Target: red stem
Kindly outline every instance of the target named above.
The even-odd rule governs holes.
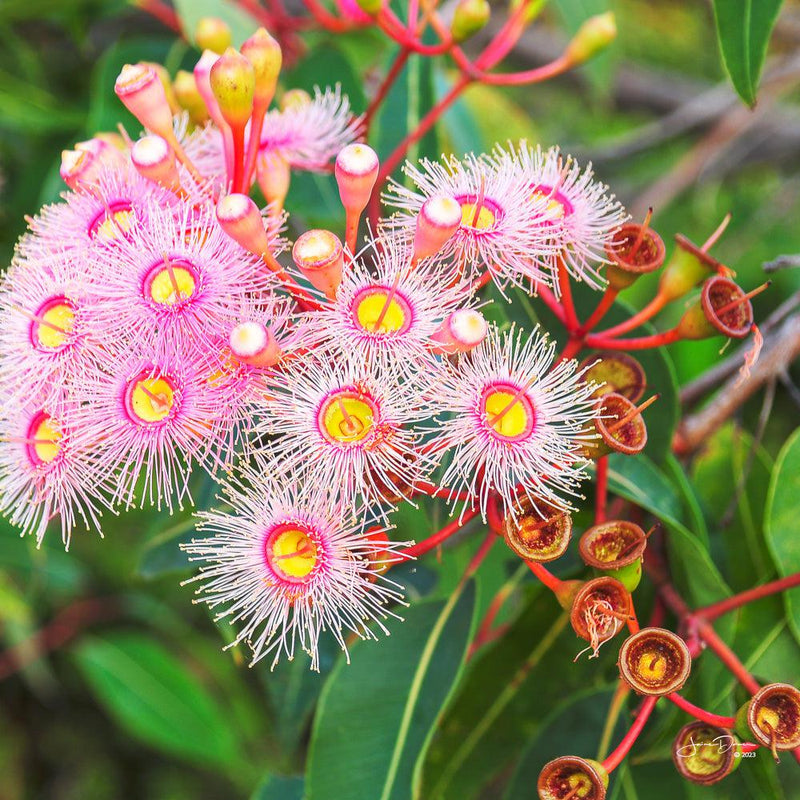
[[[800,572],[786,577],[754,588],[740,593],[708,606],[698,609],[694,612],[695,616],[702,616],[706,621],[711,621],[730,611],[762,598],[800,585]]]
[[[567,329],[571,334],[577,332],[580,327],[572,296],[571,287],[569,276],[566,266],[562,258],[559,258],[558,265],[558,283],[561,295],[561,304],[564,310],[565,316],[565,322]]]
[[[585,341],[587,347],[599,349],[629,350],[648,349],[667,345],[682,339],[678,329],[674,328],[664,332],[642,337],[623,339],[606,338],[605,334],[589,335]]]
[[[399,552],[406,559],[414,558],[424,554],[436,547],[463,528],[470,521],[479,514],[479,509],[466,510],[459,518],[454,520],[434,534],[419,542]]]
[[[667,304],[668,299],[665,295],[657,294],[646,306],[626,320],[616,325],[597,333],[603,337],[615,337],[621,334],[632,330],[648,321],[653,317]]]
[[[659,698],[652,696],[645,698],[641,705],[635,720],[628,731],[613,752],[602,762],[603,767],[610,773],[619,766],[626,756],[642,731]]]
[[[613,305],[619,292],[611,286],[607,287],[601,300],[593,312],[583,325],[581,325],[578,331],[579,335],[584,335],[589,331],[591,331],[610,309]]]
[[[604,456],[598,459],[596,467],[595,525],[606,521],[606,512],[608,489],[608,456]]]
[[[526,563],[535,576],[549,589],[554,592],[558,592],[562,587],[564,582],[555,576],[540,563],[531,561],[526,561]]]
[[[699,720],[712,725],[728,729],[732,729],[736,723],[736,718],[714,714],[699,707],[690,702],[677,692],[673,692],[667,696],[674,704],[692,716]]]

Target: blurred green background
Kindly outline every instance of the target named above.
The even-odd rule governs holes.
[[[78,536],[67,555],[53,536],[40,551],[0,522],[0,637],[13,654],[0,655],[0,799],[185,798],[247,797],[264,780],[258,797],[291,800],[303,790],[293,775],[302,771],[310,714],[323,680],[306,672],[303,664],[241,669],[244,653],[219,654],[225,637],[191,601],[191,589],[177,584],[190,573],[176,543],[192,533],[186,513],[170,519],[139,511],[119,517],[107,542]],[[767,84],[755,113],[745,112],[727,85],[716,48],[712,14],[706,3],[677,0],[564,0],[552,6],[515,51],[519,68],[552,57],[578,20],[596,10],[616,10],[619,40],[598,62],[546,85],[502,91],[475,87],[446,115],[434,139],[423,142],[424,152],[481,150],[517,137],[561,146],[594,166],[638,219],[654,205],[654,225],[669,245],[678,231],[701,243],[729,210],[734,219],[715,252],[749,289],[764,280],[763,262],[800,251],[798,220],[800,185],[800,72],[791,61],[800,41],[800,7],[787,3],[773,39],[773,57],[789,74]],[[58,198],[60,151],[121,119],[132,133],[137,128],[113,95],[113,80],[125,61],[160,60],[171,71],[192,66],[199,53],[158,22],[121,0],[2,0],[0,6],[0,263],[8,264],[27,215]],[[309,56],[286,72],[287,87],[341,81],[359,112],[391,53],[389,44],[370,32],[338,37],[308,34]],[[751,573],[752,551],[737,550],[733,532],[760,529],[769,466],[798,419],[790,391],[780,389],[747,483],[753,508],[736,510],[733,526],[714,552],[734,590],[772,575],[771,566]],[[694,519],[718,520],[735,491],[750,445],[745,435],[725,429],[690,469],[707,480]],[[768,676],[800,680],[800,649],[783,626],[767,640],[751,638],[763,624],[755,617],[737,642]],[[287,204],[298,220],[341,227],[342,218],[329,177],[298,176]],[[661,775],[668,747],[658,732],[648,737],[639,769],[645,783],[623,771],[617,796],[638,797],[685,796]],[[800,798],[798,784],[782,765],[783,789],[766,766],[702,796]],[[410,569],[400,582],[409,582],[411,597],[444,596],[471,553],[463,541],[441,567]],[[671,348],[679,380],[684,383],[720,359],[717,339]],[[379,120],[374,143],[384,156],[409,117],[403,98],[393,98]],[[800,270],[775,272],[774,286],[754,302],[757,320],[800,289]],[[606,658],[577,674],[588,694],[607,690],[596,675],[613,675],[613,660]],[[422,75],[432,96],[442,96],[453,78],[438,68]],[[751,432],[762,404],[759,396],[746,404],[737,422]],[[644,278],[625,298],[635,305],[646,301],[655,283]],[[201,508],[211,503],[214,487],[198,477],[195,495]],[[517,731],[526,740],[555,735],[540,722]],[[508,558],[498,553],[491,568],[496,581],[507,579]],[[523,635],[542,635],[536,618],[518,621]],[[471,677],[473,690],[493,672],[491,660]],[[575,725],[601,725],[586,708]],[[474,786],[486,798],[500,797],[499,788]],[[441,519],[442,508],[426,509],[428,525]],[[330,670],[335,654],[329,653],[322,672]],[[674,731],[676,716],[659,724]],[[418,80],[426,65],[404,79]]]

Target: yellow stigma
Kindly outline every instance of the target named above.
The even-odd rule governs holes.
[[[165,264],[153,277],[149,285],[149,293],[152,300],[158,304],[171,306],[192,297],[196,288],[196,281],[194,275],[187,268],[177,265],[173,265],[170,270]]]
[[[407,323],[406,311],[398,300],[396,296],[389,300],[389,292],[385,290],[371,291],[371,292],[358,301],[356,312],[358,322],[366,331],[383,334],[396,332],[402,330]],[[382,314],[383,316],[377,328],[375,327]],[[386,309],[387,300],[389,301]]]
[[[484,406],[487,422],[497,434],[511,439],[523,435],[531,426],[532,421],[529,407],[529,401],[523,396],[518,398],[513,391],[503,389],[494,389],[485,397]]]
[[[304,530],[293,528],[288,528],[279,533],[269,545],[269,556],[270,564],[277,573],[286,577],[300,579],[304,578],[312,572],[318,561],[317,547]]]
[[[34,336],[36,340],[36,344],[43,348],[54,349],[61,347],[67,342],[74,328],[75,316],[73,308],[65,301],[50,304],[44,311],[39,313],[40,322],[35,327]]]
[[[636,671],[643,680],[650,682],[660,682],[665,678],[668,667],[668,661],[663,655],[651,652],[645,652],[639,657]]]
[[[161,377],[137,378],[130,394],[130,407],[134,416],[144,422],[158,422],[166,418],[170,413],[174,404],[174,390],[170,382]]]
[[[106,214],[102,222],[98,225],[95,233],[100,235],[107,239],[116,239],[130,231],[135,220],[135,212],[131,209],[121,209]]]
[[[567,781],[570,791],[576,792],[575,797],[582,798],[586,797],[593,791],[593,784],[590,777],[581,772],[574,772],[568,777]]]
[[[33,448],[34,453],[39,462],[46,464],[51,463],[58,455],[61,449],[60,442],[63,435],[56,422],[48,416],[44,416],[31,432],[31,437],[34,441]]]
[[[343,391],[328,397],[320,413],[320,421],[323,431],[330,440],[341,443],[359,442],[368,436],[374,423],[374,408],[367,400],[351,392]]]
[[[476,218],[476,203],[462,202],[461,206],[462,216],[462,226],[472,228],[476,230],[487,230],[493,227],[496,221],[496,215],[490,208],[482,204]]]
[[[772,731],[777,731],[779,727],[781,719],[779,714],[774,710],[765,706],[762,704],[758,709],[756,713],[756,724],[761,730],[769,735]]]
[[[532,197],[533,201],[545,199],[547,200],[547,210],[551,219],[563,219],[567,213],[563,204],[553,196],[539,191],[534,191]]]

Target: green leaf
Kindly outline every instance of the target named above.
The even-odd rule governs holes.
[[[180,20],[186,38],[193,41],[193,35],[199,20],[204,17],[217,17],[222,19],[229,25],[232,35],[232,44],[237,47],[253,34],[259,26],[258,21],[244,10],[240,4],[234,3],[229,0],[174,0],[173,4]]]
[[[797,501],[800,496],[800,428],[798,428],[785,443],[779,454],[772,474],[765,515],[765,537],[781,577],[800,572],[800,538],[797,533]],[[800,641],[800,586],[784,592],[784,600],[789,624],[796,638]]]
[[[222,770],[241,769],[244,758],[240,753],[237,733],[231,726],[226,712],[188,668],[156,641],[141,634],[115,633],[102,638],[85,639],[75,652],[77,664],[99,701],[120,726],[145,743],[163,752],[178,756],[195,763]]]
[[[170,573],[185,572],[191,569],[191,563],[187,554],[181,550],[180,545],[188,542],[196,536],[195,523],[194,517],[189,517],[168,528],[154,537],[147,540],[142,548],[137,569],[138,574],[146,579],[158,578]]]
[[[266,779],[252,795],[250,800],[303,800],[304,786],[304,782],[302,778],[298,777],[288,777],[273,776]]]
[[[751,107],[756,104],[756,94],[762,69],[765,61],[768,43],[782,4],[782,0],[713,0],[718,40],[724,64],[733,85],[740,97]]]
[[[393,625],[391,637],[380,643],[359,643],[352,648],[352,664],[339,662],[327,682],[318,707],[312,737],[306,777],[309,800],[404,800],[419,796],[421,763],[442,711],[460,675],[472,628],[475,604],[475,586],[471,581],[445,601],[423,601],[409,608],[403,623]]]

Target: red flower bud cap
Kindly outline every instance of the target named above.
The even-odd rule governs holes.
[[[141,138],[133,146],[131,150],[131,161],[139,173],[148,179],[171,190],[176,190],[180,188],[180,179],[173,150],[165,139],[156,135],[150,135]]]
[[[685,683],[691,671],[691,655],[687,646],[682,638],[670,631],[660,628],[644,628],[627,638],[620,649],[618,663],[621,678],[637,693],[650,696],[663,696],[679,690]]]
[[[672,745],[672,757],[674,765],[681,776],[700,785],[713,785],[731,773],[741,761],[738,740],[728,730],[700,721],[693,721],[684,726],[678,733]]]
[[[256,204],[248,195],[233,193],[222,198],[217,205],[216,214],[220,225],[226,233],[248,252],[261,256],[269,250],[269,242],[260,212]]]
[[[145,128],[168,139],[173,135],[173,118],[163,85],[154,69],[144,64],[140,63],[135,65],[125,64],[115,81],[115,92],[126,107]]]
[[[314,287],[323,292],[330,298],[334,298],[342,277],[344,251],[341,241],[331,231],[315,229],[303,233],[294,244],[292,251],[293,260],[300,271]]]
[[[349,213],[360,214],[367,205],[375,185],[379,169],[379,160],[376,152],[366,144],[354,143],[343,148],[337,156],[335,164],[335,174],[341,200],[344,207]]]
[[[266,368],[276,365],[281,360],[282,352],[272,332],[262,323],[255,321],[249,321],[237,324],[231,331],[229,338],[229,344],[233,357],[238,361],[251,366]]]
[[[596,761],[575,756],[562,756],[547,763],[540,772],[537,784],[537,789],[540,800],[577,800],[604,800],[608,783],[608,773],[602,765]]]
[[[275,204],[279,210],[283,207],[291,182],[291,172],[289,163],[277,152],[269,150],[265,150],[258,155],[256,162],[256,175],[259,186],[268,204]]]
[[[88,150],[62,150],[62,158],[59,172],[62,179],[72,189],[76,189],[82,186],[90,186],[95,183],[100,170],[101,164],[97,156]]]
[[[282,64],[282,52],[279,43],[262,27],[241,45],[241,53],[253,66],[255,80],[254,101],[262,107],[268,106],[274,95]]]
[[[435,255],[454,234],[462,223],[462,211],[460,203],[454,197],[436,196],[427,199],[423,204],[418,215],[416,225],[413,257],[415,261]]]
[[[482,313],[475,309],[459,309],[448,316],[439,328],[430,338],[437,344],[434,351],[450,354],[468,352],[476,347],[484,340],[488,333],[488,324]]]

